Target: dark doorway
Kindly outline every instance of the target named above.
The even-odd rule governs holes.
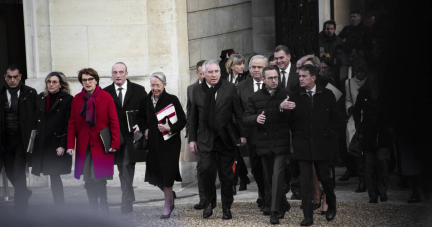
[[[20,69],[22,76],[23,83],[27,79],[26,58],[25,38],[24,25],[24,21],[23,8],[22,1],[12,0],[0,0],[0,67],[1,73],[0,86],[3,86],[4,82],[3,76],[8,65],[12,64],[16,64]]]
[[[291,62],[295,62],[300,58],[308,54],[314,54],[319,57],[319,44],[318,37],[319,17],[318,1],[308,0],[274,0],[275,5],[276,45],[284,44],[290,49],[291,55]]]

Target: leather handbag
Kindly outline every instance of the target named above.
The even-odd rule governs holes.
[[[137,132],[134,134],[133,141],[133,145],[136,150],[148,150],[148,142],[143,133],[141,132]]]
[[[348,148],[348,152],[352,155],[353,155],[357,157],[361,157],[363,153],[363,139],[361,131],[361,127],[359,127],[358,131],[357,129],[351,140]]]

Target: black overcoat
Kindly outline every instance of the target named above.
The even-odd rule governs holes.
[[[37,96],[37,117],[35,129],[37,130],[37,134],[33,151],[32,174],[39,176],[41,173],[45,175],[59,175],[71,173],[72,157],[66,153],[67,147],[67,139],[68,123],[71,112],[71,105],[73,98],[70,94],[60,91],[58,98],[50,109],[46,116],[46,98],[42,93]],[[58,156],[56,150],[58,147],[62,147],[66,150],[63,156]]]
[[[146,172],[145,181],[157,186],[169,187],[173,185],[174,181],[181,181],[181,178],[179,168],[179,159],[181,148],[181,142],[180,133],[186,124],[186,116],[180,103],[177,97],[168,93],[164,90],[160,96],[155,108],[153,105],[152,98],[152,92],[149,93],[146,100],[146,116],[142,115],[142,109],[145,107],[141,107],[139,113],[139,127],[144,131],[148,128],[148,149],[146,165]],[[175,135],[165,141],[162,134],[158,129],[158,120],[155,114],[170,104],[173,104],[177,115],[177,122],[173,124],[167,120],[171,129],[171,133]]]
[[[125,143],[128,149],[128,157],[127,157],[130,162],[141,162],[145,161],[146,156],[144,151],[140,151],[133,148],[133,139],[134,133],[132,128],[132,132],[129,132],[127,121],[126,111],[139,110],[141,102],[144,102],[147,97],[147,93],[144,87],[135,83],[133,83],[127,80],[127,90],[125,95],[123,91],[124,99],[122,106],[116,92],[115,87],[113,83],[103,89],[108,92],[114,100],[119,121],[121,133],[125,141]],[[119,151],[115,152],[115,164],[122,164],[125,153],[125,145],[122,145]],[[140,128],[141,132],[143,130]]]
[[[261,156],[265,155],[280,154],[290,154],[290,137],[289,116],[291,111],[287,110],[281,111],[280,104],[292,93],[278,85],[274,94],[272,96],[266,88],[260,90],[251,95],[247,104],[247,107],[244,113],[243,122],[246,127],[256,127],[256,131],[257,133],[256,138],[257,154]],[[264,124],[258,124],[256,120],[257,118],[263,111],[266,119]]]
[[[290,100],[296,103],[296,108],[292,110],[290,119],[292,132],[293,132],[293,144],[294,158],[300,160],[316,161],[333,160],[335,155],[337,154],[337,131],[341,120],[341,116],[339,112],[335,97],[331,90],[324,88],[317,84],[316,87],[316,92],[313,96],[313,107],[311,104],[311,100],[305,89],[301,88],[290,97]]]

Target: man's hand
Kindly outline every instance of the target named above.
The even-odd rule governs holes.
[[[198,151],[197,146],[195,141],[193,141],[189,143],[189,146],[192,153],[196,155],[197,151]]]
[[[158,124],[158,128],[160,132],[170,132],[171,130],[168,123],[167,122],[166,118],[165,120],[165,124]]]
[[[146,129],[144,134],[146,139],[148,140],[148,130],[150,129]]]
[[[132,129],[135,129],[134,134],[139,131],[140,131],[139,127],[140,126],[136,125],[132,127],[134,128]]]
[[[68,149],[67,152],[70,156],[73,156],[74,154],[74,149]]]
[[[241,139],[241,143],[240,146],[244,146],[247,142],[247,139],[243,137],[239,138]]]
[[[117,149],[113,148],[111,148],[110,147],[109,152],[113,152],[113,153],[117,151]]]
[[[263,114],[265,114],[264,111],[257,117],[257,123],[262,124],[264,124],[266,119],[265,115]]]
[[[289,100],[289,96],[287,96],[287,98],[280,104],[280,108],[282,109],[293,110],[296,106],[294,102],[288,101]]]
[[[61,147],[59,147],[55,150],[57,151],[57,155],[59,156],[63,156],[63,155],[65,151],[65,149]]]

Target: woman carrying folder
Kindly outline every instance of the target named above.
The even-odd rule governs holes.
[[[41,174],[50,176],[51,188],[55,206],[61,206],[65,204],[64,193],[62,181],[60,175],[71,173],[72,158],[68,155],[64,155],[66,147],[68,125],[71,109],[71,103],[73,98],[70,94],[70,90],[69,85],[65,76],[62,72],[50,72],[45,79],[46,86],[44,91],[37,96],[37,119],[35,127],[36,135],[32,152],[32,169],[31,173],[37,176]]]
[[[96,212],[99,208],[99,202],[102,213],[107,213],[109,209],[107,199],[107,191],[106,186],[107,180],[112,180],[114,172],[114,152],[120,148],[120,132],[119,123],[114,101],[109,93],[101,89],[99,85],[99,77],[97,72],[91,68],[84,68],[78,72],[78,80],[82,83],[83,87],[82,91],[75,96],[72,102],[71,109],[71,114],[68,127],[67,152],[70,156],[74,154],[74,149],[76,150],[75,167],[75,178],[79,179],[82,174],[84,177],[85,185],[91,209]],[[100,136],[100,131],[109,127],[112,136],[111,147],[108,153],[105,152],[105,148]],[[75,138],[76,140],[76,149],[75,146]]]
[[[145,181],[160,188],[164,192],[165,198],[165,202],[161,219],[169,218],[171,213],[174,208],[174,202],[175,194],[173,190],[174,181],[182,181],[179,169],[179,158],[181,147],[180,131],[186,126],[186,118],[182,107],[177,97],[166,92],[165,88],[167,84],[165,75],[161,72],[156,72],[152,74],[150,81],[151,83],[151,91],[147,97],[146,103],[141,104],[138,114],[138,122],[139,128],[145,130],[145,135],[148,140],[148,152],[147,156]]]

